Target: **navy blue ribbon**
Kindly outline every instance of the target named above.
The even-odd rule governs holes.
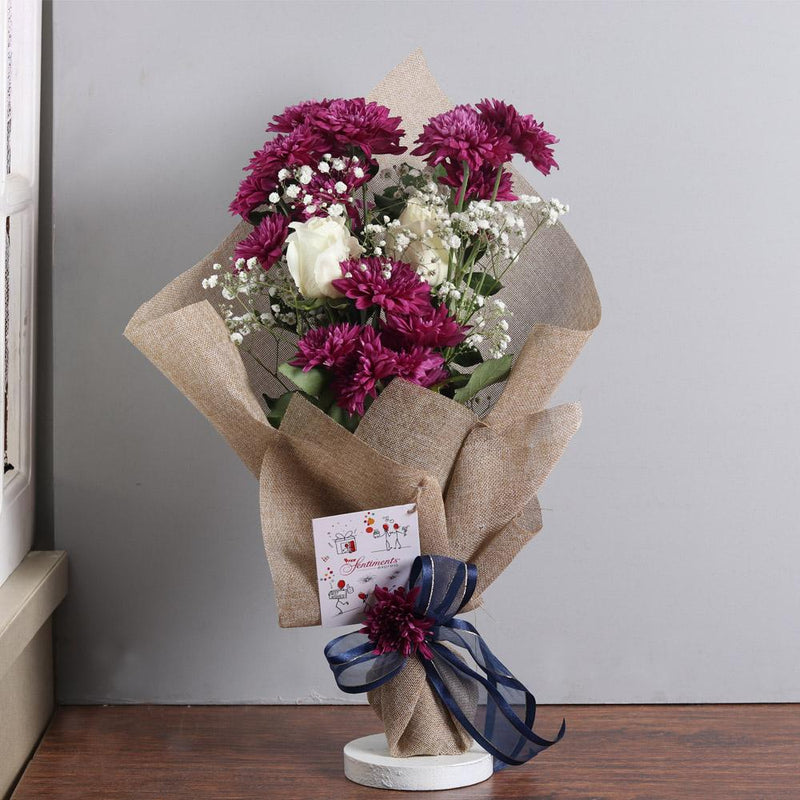
[[[470,601],[477,583],[476,565],[441,556],[426,555],[415,558],[408,582],[409,591],[419,589],[413,615],[433,621],[426,643],[432,654],[430,659],[416,653],[424,667],[429,684],[453,716],[475,741],[494,757],[494,771],[509,765],[523,764],[561,739],[565,732],[565,721],[553,741],[542,738],[533,731],[536,709],[535,698],[494,655],[471,624],[454,616]],[[381,654],[365,632],[357,631],[339,637],[329,642],[324,651],[339,688],[346,693],[359,693],[373,690],[394,678],[405,666],[407,657],[396,651]]]

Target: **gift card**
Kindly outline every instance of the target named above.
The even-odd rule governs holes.
[[[318,579],[322,626],[333,627],[363,622],[367,604],[376,585],[392,590],[407,583],[413,561],[420,553],[418,518],[415,503],[313,519],[312,524]]]

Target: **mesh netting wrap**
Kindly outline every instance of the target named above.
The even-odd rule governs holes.
[[[547,402],[600,320],[600,306],[589,268],[562,225],[541,229],[506,275],[500,297],[511,311],[509,352],[518,354],[507,381],[482,394],[481,408],[468,408],[428,390],[396,378],[373,402],[353,435],[298,394],[293,396],[279,430],[268,425],[260,396],[280,394],[285,388],[233,344],[214,302],[220,299],[202,288],[201,281],[212,274],[214,262],[226,263],[235,246],[252,228],[243,222],[218,248],[137,310],[124,334],[215,426],[259,480],[263,539],[274,583],[280,626],[289,627],[319,625],[320,616],[311,519],[369,508],[417,502],[422,553],[445,555],[478,565],[479,584],[471,606],[543,525],[536,494],[579,426],[581,415],[577,403],[546,408]],[[449,754],[466,751],[471,741],[430,690],[420,664],[412,659],[397,677],[368,696],[384,724],[392,755]],[[402,117],[408,146],[427,119],[452,106],[432,77],[420,52],[416,52],[388,75],[369,96]],[[265,336],[256,353],[265,364],[276,364],[293,356],[292,343],[277,346]],[[530,184],[514,173],[516,193],[534,194]]]

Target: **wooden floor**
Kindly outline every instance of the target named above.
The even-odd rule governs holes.
[[[344,779],[341,747],[352,738],[381,730],[369,707],[248,706],[222,707],[61,707],[13,795],[13,800],[256,800],[352,800],[401,797],[408,795],[356,786]],[[481,785],[429,795],[438,800],[581,798],[587,800],[716,799],[722,800],[800,798],[800,705],[735,705],[727,706],[595,706],[541,707],[541,734],[554,734],[563,714],[567,719],[566,739],[525,766],[503,770]]]

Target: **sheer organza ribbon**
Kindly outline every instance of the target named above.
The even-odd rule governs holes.
[[[546,740],[533,732],[536,709],[535,698],[494,655],[471,624],[454,616],[470,601],[477,582],[477,566],[447,557],[426,555],[415,558],[408,582],[409,591],[419,588],[414,608],[414,615],[434,621],[425,642],[433,655],[428,659],[418,651],[416,655],[423,665],[431,687],[460,725],[493,757],[496,771],[507,765],[521,765],[560,740],[566,731],[564,720],[554,741]],[[379,654],[366,633],[356,631],[336,638],[326,645],[324,652],[340,690],[349,693],[360,693],[372,690],[389,681],[403,669],[408,658],[397,651]],[[473,669],[462,655],[467,655],[477,668]]]

